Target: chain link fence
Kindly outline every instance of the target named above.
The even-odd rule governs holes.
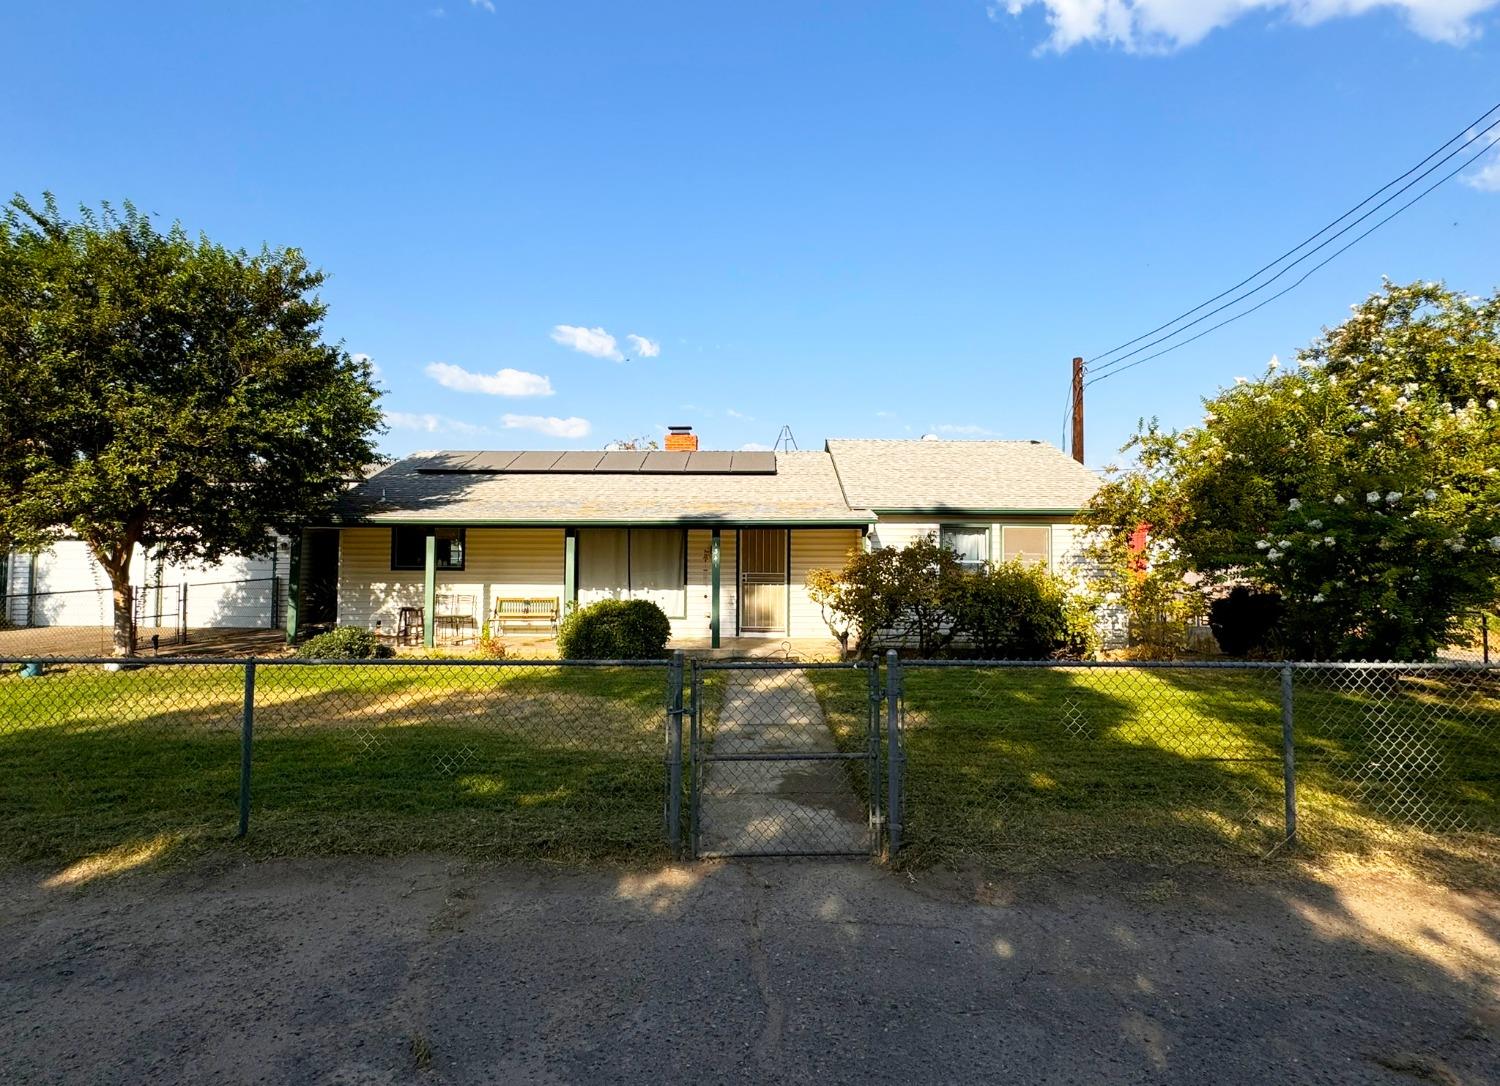
[[[662,854],[668,662],[531,663],[409,660],[357,662],[165,660],[124,665],[77,659],[47,662],[30,677],[6,667],[0,684],[0,852],[7,860],[87,856],[142,837],[176,845],[231,837],[253,827],[256,846],[263,851],[387,852],[426,848],[475,854],[577,860]]]
[[[1022,862],[1071,857],[1124,857],[1150,862],[1217,862],[1234,856],[1262,857],[1282,849],[1294,837],[1313,848],[1354,851],[1417,844],[1433,834],[1500,833],[1500,670],[1465,665],[901,662],[902,710],[892,766],[905,757],[902,839],[916,862],[949,862],[1006,857]]]
[[[285,585],[279,576],[216,581],[153,582],[129,588],[130,629],[139,652],[179,654],[185,647],[234,659],[263,648],[247,649],[246,633],[275,631],[282,625]],[[108,654],[112,651],[115,597],[111,587],[80,589],[26,591],[0,595],[0,655],[35,657],[83,657]]]
[[[879,674],[873,662],[825,663],[762,660],[729,662],[694,661],[690,744],[692,853],[696,856],[765,856],[868,855],[878,850],[879,724]]]
[[[81,858],[139,841],[162,850],[249,834],[257,854],[434,851],[578,861],[692,855],[902,854],[912,864],[1042,865],[1082,858],[1200,864],[1266,857],[1297,844],[1312,852],[1435,854],[1472,844],[1487,857],[1500,837],[1500,669],[1452,664],[1127,663],[920,661],[830,663],[687,661],[597,662],[414,659],[336,662],[289,659],[31,660],[24,673],[0,656],[0,860]]]

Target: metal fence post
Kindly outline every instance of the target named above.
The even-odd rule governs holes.
[[[899,656],[892,648],[886,654],[887,740],[887,808],[886,817],[889,855],[893,858],[900,849],[903,817],[901,808],[902,766],[903,757],[900,730],[900,694],[901,684]]]
[[[701,821],[702,762],[700,751],[700,735],[703,700],[703,681],[699,663],[695,659],[692,674],[692,690],[689,747],[691,794],[690,792],[691,842],[690,857],[697,860],[700,851]]]
[[[1285,663],[1280,671],[1284,790],[1286,842],[1295,845],[1297,833],[1297,816],[1294,741],[1294,693],[1293,668],[1290,663]]]
[[[238,837],[243,839],[248,833],[250,814],[250,797],[256,663],[252,657],[245,665],[244,689],[242,718]]]
[[[667,835],[673,859],[681,858],[682,720],[684,705],[684,653],[678,649],[673,655],[669,669],[669,710],[667,716],[667,736],[668,758]]]
[[[881,780],[881,694],[878,658],[872,657],[868,662],[867,689],[868,704],[867,711],[868,750],[867,764],[869,817],[871,828],[871,854],[878,857],[881,848],[883,815],[880,804]]]
[[[1491,660],[1490,655],[1490,629],[1488,612],[1481,614],[1481,629],[1482,661],[1486,666],[1490,664]]]

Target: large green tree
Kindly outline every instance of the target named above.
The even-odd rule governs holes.
[[[1447,642],[1464,612],[1494,603],[1500,574],[1500,293],[1487,299],[1464,296],[1436,283],[1386,284],[1337,327],[1326,330],[1287,370],[1276,365],[1207,399],[1203,425],[1170,432],[1151,422],[1126,447],[1137,452],[1136,467],[1104,483],[1087,514],[1110,552],[1123,554],[1134,526],[1150,525],[1156,567],[1201,575],[1201,587],[1243,582],[1281,594],[1285,607],[1282,634],[1287,651],[1319,658],[1426,658]]]
[[[254,255],[188,236],[179,225],[163,233],[129,204],[66,220],[49,194],[40,208],[17,195],[0,221],[0,547],[41,548],[70,533],[85,541],[110,578],[114,596],[114,650],[131,653],[130,568],[133,549],[143,545],[168,560],[206,560],[265,552],[274,531],[289,531],[313,516],[376,456],[372,441],[382,422],[368,364],[320,338],[325,307],[315,293],[325,278],[295,249],[265,249]]]

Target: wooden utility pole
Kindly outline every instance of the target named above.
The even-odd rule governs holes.
[[[1084,358],[1075,356],[1072,361],[1072,426],[1071,451],[1075,460],[1081,464],[1084,460]]]

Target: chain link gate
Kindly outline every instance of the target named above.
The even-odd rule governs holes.
[[[874,662],[804,663],[793,661],[694,661],[692,665],[688,753],[691,850],[693,857],[816,856],[876,855],[881,848],[881,683]]]

